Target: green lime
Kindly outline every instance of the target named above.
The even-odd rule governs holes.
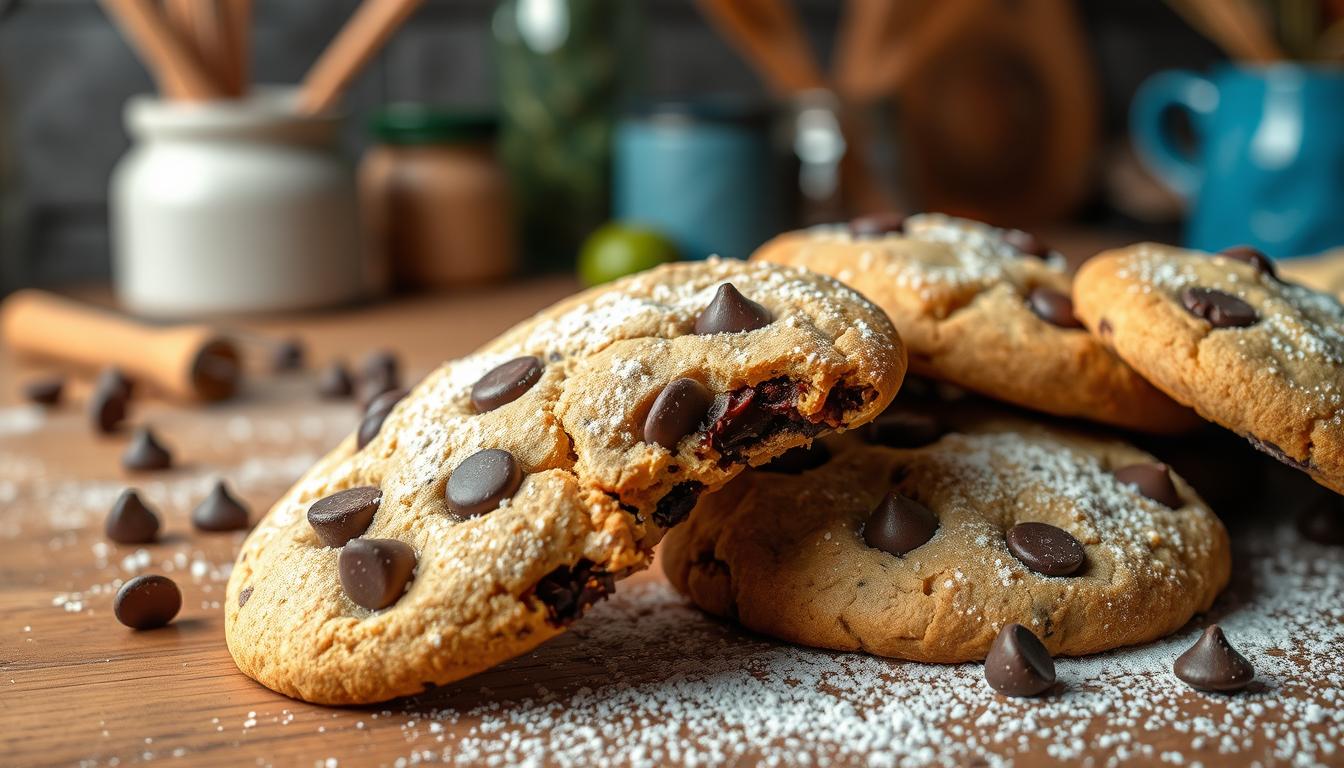
[[[679,257],[675,244],[659,232],[641,227],[613,222],[599,227],[585,241],[580,250],[578,262],[578,274],[583,283],[589,286],[597,285],[668,262],[676,261]]]

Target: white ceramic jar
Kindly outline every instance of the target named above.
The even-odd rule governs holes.
[[[144,315],[175,317],[284,311],[343,303],[382,290],[386,270],[374,263],[360,233],[353,171],[338,154],[338,116],[299,116],[292,110],[292,91],[262,89],[245,101],[196,104],[174,103],[143,95],[128,101],[124,118],[133,143],[112,174],[110,197],[115,284],[119,298],[128,309]]]

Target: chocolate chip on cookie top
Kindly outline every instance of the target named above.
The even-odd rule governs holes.
[[[383,392],[373,399],[366,408],[357,431],[357,448],[362,449],[378,435],[384,422],[395,406],[410,392],[406,389],[398,388]]]
[[[864,542],[869,546],[897,556],[903,556],[928,542],[937,531],[938,521],[933,512],[923,505],[894,491],[889,491],[873,511],[863,527]]]
[[[542,361],[533,354],[512,359],[492,369],[473,385],[471,391],[471,401],[477,412],[483,413],[493,410],[516,400],[529,390],[540,378],[544,368]]]
[[[379,610],[393,604],[401,597],[412,577],[417,561],[414,549],[403,542],[391,539],[378,539],[356,538],[345,544],[337,558],[341,584],[347,596],[356,604],[370,610]]]
[[[1171,478],[1170,468],[1165,464],[1152,462],[1144,462],[1130,465],[1116,469],[1114,475],[1119,482],[1132,487],[1144,496],[1173,509],[1179,509],[1184,503]]]
[[[470,455],[457,466],[449,477],[445,493],[450,511],[466,517],[475,517],[494,510],[504,501],[512,496],[522,483],[523,472],[514,456],[504,449],[485,449]]]
[[[1066,531],[1050,524],[1035,522],[1026,522],[1014,525],[1007,532],[1005,536],[1008,547],[1017,558],[1034,571],[1049,576],[1067,576],[1075,574],[1086,561],[1085,552],[1076,538]]]
[[[1027,298],[1028,303],[1035,314],[1043,320],[1055,326],[1063,328],[1083,328],[1082,324],[1075,317],[1071,298],[1063,292],[1041,286],[1032,289]]]
[[[668,384],[654,401],[645,420],[643,434],[645,442],[655,444],[674,451],[682,438],[696,431],[700,426],[714,401],[714,395],[699,381],[689,378],[679,378]]]
[[[1272,261],[1261,251],[1253,247],[1242,245],[1224,249],[1216,255],[1251,265],[1258,272],[1276,278],[1276,270]]]
[[[1193,315],[1206,320],[1215,328],[1240,328],[1254,325],[1258,320],[1257,312],[1250,304],[1228,293],[1213,289],[1194,286],[1184,288],[1181,294],[1182,305]]]
[[[872,238],[892,234],[899,234],[903,232],[906,215],[895,212],[885,212],[860,216],[850,220],[848,227],[850,235],[855,238]]]
[[[362,486],[344,490],[318,500],[308,510],[307,519],[321,542],[328,547],[341,547],[353,538],[363,535],[371,523],[382,499],[382,492],[378,487]]]
[[[731,283],[723,283],[718,289],[712,301],[699,316],[696,321],[695,330],[696,334],[734,333],[752,331],[769,325],[773,319],[771,313],[762,305],[746,297]]]

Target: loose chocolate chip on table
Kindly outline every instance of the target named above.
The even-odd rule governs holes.
[[[23,395],[26,400],[35,404],[50,406],[56,405],[60,402],[64,387],[64,378],[57,376],[50,376],[28,381],[23,386]]]
[[[361,378],[366,381],[373,380],[383,380],[394,381],[400,379],[400,367],[396,354],[389,350],[383,349],[370,353],[365,359],[361,368]]]
[[[353,381],[347,369],[343,363],[337,361],[331,363],[321,372],[318,383],[318,392],[321,397],[329,399],[343,399],[351,397],[354,391]]]
[[[368,404],[358,429],[357,438],[357,447],[361,449],[374,439],[379,432],[384,421],[398,402],[408,394],[408,389],[394,389],[383,393]]]
[[[1215,328],[1245,327],[1255,324],[1259,318],[1253,307],[1239,298],[1218,290],[1199,287],[1187,287],[1182,291],[1181,298],[1183,306],[1193,315],[1208,321]]]
[[[1344,499],[1331,493],[1327,498],[1323,498],[1317,503],[1309,505],[1297,518],[1297,527],[1300,534],[1305,538],[1316,543],[1339,546],[1344,544]]]
[[[167,448],[162,445],[148,426],[138,428],[130,443],[121,458],[122,465],[126,470],[145,471],[166,469],[172,465],[172,457]]]
[[[1036,522],[1015,524],[1006,534],[1007,545],[1012,553],[1029,568],[1039,573],[1050,576],[1067,576],[1076,573],[1083,565],[1086,559],[1085,551],[1076,538],[1064,530],[1052,525]]]
[[[306,518],[325,547],[342,547],[350,540],[363,534],[371,523],[382,499],[382,492],[378,487],[364,486],[344,490],[318,500],[311,505]]]
[[[249,528],[249,514],[247,508],[230,494],[222,481],[218,481],[208,496],[191,513],[192,524],[198,529],[203,531],[220,532],[242,530]]]
[[[93,426],[100,433],[107,434],[115,431],[126,418],[128,401],[124,391],[109,387],[99,387],[94,390],[89,403],[89,416]]]
[[[1052,249],[1032,233],[1017,229],[1006,229],[1001,232],[1003,240],[1022,253],[1040,258],[1045,258],[1049,256]]]
[[[274,372],[284,372],[300,370],[304,367],[305,357],[305,349],[301,340],[297,338],[289,338],[279,343],[273,351],[272,368]]]
[[[1275,277],[1276,273],[1273,262],[1261,251],[1250,246],[1241,245],[1227,248],[1222,250],[1219,255],[1234,260],[1249,264],[1255,268],[1257,272]]]
[[[871,237],[876,237],[889,234],[900,234],[903,230],[906,216],[897,212],[883,212],[856,217],[849,222],[849,229],[851,236],[856,238]]]
[[[121,393],[125,400],[130,400],[133,394],[134,382],[121,369],[115,366],[110,366],[103,369],[95,381],[94,390],[107,390]]]
[[[1176,659],[1173,668],[1174,675],[1197,690],[1212,692],[1230,692],[1242,689],[1252,682],[1255,674],[1252,664],[1231,646],[1218,625],[1211,625],[1205,629],[1195,644]]]
[[[695,334],[702,335],[735,332],[746,332],[764,327],[772,322],[772,315],[764,306],[745,297],[730,282],[720,285],[713,300],[698,316],[695,327]]]
[[[1056,674],[1054,663],[1048,651],[1034,633],[1022,625],[1014,623],[1003,627],[996,637],[986,657],[984,671],[986,681],[997,692],[1007,696],[1024,697],[1035,696],[1045,692],[1055,684]]]
[[[1113,475],[1122,484],[1132,486],[1142,495],[1173,509],[1181,508],[1184,504],[1175,486],[1168,465],[1161,463],[1138,463],[1114,470]]]
[[[447,483],[446,496],[449,508],[456,513],[470,518],[495,510],[503,500],[512,496],[520,486],[523,474],[520,466],[511,453],[501,449],[485,449],[468,456],[453,471]]]
[[[534,588],[534,594],[547,607],[548,621],[554,626],[564,626],[582,616],[586,608],[606,597],[615,591],[615,580],[612,574],[604,572],[588,560],[581,560],[573,566],[560,566],[545,576]]]
[[[797,475],[809,470],[817,468],[827,463],[831,457],[831,452],[821,442],[814,442],[807,446],[799,446],[788,450],[763,466],[759,467],[760,471],[784,474]]]
[[[1083,328],[1082,324],[1075,318],[1073,303],[1070,297],[1063,293],[1043,286],[1038,286],[1031,291],[1028,297],[1028,302],[1033,312],[1043,320],[1053,325],[1064,328]]]
[[[241,590],[238,596],[238,605],[241,609],[248,602],[253,592],[253,587],[249,586]]]
[[[133,544],[148,543],[156,541],[160,527],[160,521],[158,515],[144,504],[135,489],[127,489],[122,492],[107,516],[104,527],[107,538],[118,544]]]
[[[415,552],[409,545],[397,540],[356,538],[351,540],[342,548],[338,557],[339,576],[345,593],[355,603],[370,610],[378,610],[395,603],[404,592],[417,563]]]
[[[928,542],[939,528],[937,518],[927,507],[893,490],[886,495],[870,515],[863,528],[863,537],[866,545],[897,556],[902,556]]]
[[[144,573],[125,582],[115,595],[113,606],[115,616],[121,623],[134,629],[150,629],[164,626],[170,622],[180,610],[182,601],[180,590],[172,580],[161,575]]]
[[[478,414],[491,411],[517,399],[530,389],[540,378],[544,367],[542,361],[533,355],[513,359],[494,368],[479,379],[473,386],[471,392],[471,401]]]
[[[946,429],[937,417],[931,414],[903,409],[889,409],[863,427],[861,433],[866,442],[873,444],[897,448],[915,448],[933,443],[946,433]]]
[[[713,395],[703,384],[692,378],[679,378],[669,383],[656,398],[645,420],[643,434],[645,442],[655,444],[674,451],[682,438],[698,429],[713,402]]]

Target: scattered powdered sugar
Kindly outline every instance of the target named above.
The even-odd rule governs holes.
[[[737,633],[691,610],[665,583],[645,583],[623,589],[572,629],[573,643],[542,649],[512,665],[584,668],[584,674],[563,675],[560,690],[536,689],[535,695],[516,699],[484,688],[462,704],[434,704],[432,698],[399,710],[412,752],[394,765],[429,763],[586,766],[595,764],[664,765],[964,765],[978,760],[990,765],[1090,758],[1095,765],[1168,763],[1212,766],[1253,761],[1313,765],[1341,761],[1344,720],[1344,554],[1305,543],[1284,529],[1255,541],[1244,563],[1247,584],[1221,600],[1214,614],[1236,647],[1256,665],[1259,680],[1251,690],[1232,696],[1194,693],[1170,673],[1172,661],[1198,637],[1197,625],[1161,642],[1086,658],[1056,660],[1061,687],[1038,701],[998,697],[985,685],[979,664],[927,665],[793,647]],[[455,740],[442,726],[468,726],[468,736]]]

